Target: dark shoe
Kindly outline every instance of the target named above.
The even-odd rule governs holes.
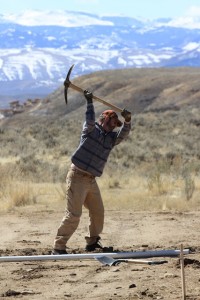
[[[53,249],[52,253],[50,254],[53,255],[63,255],[68,254],[66,251],[66,250]]]
[[[86,245],[85,249],[86,251],[91,252],[97,249],[103,249],[103,245],[102,247],[100,240],[100,237],[97,237],[96,242],[90,245]]]

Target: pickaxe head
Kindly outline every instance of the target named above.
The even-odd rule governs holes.
[[[66,104],[67,104],[67,96],[68,88],[70,87],[75,90],[81,93],[84,93],[84,90],[80,87],[72,83],[71,82],[69,78],[70,78],[70,75],[74,66],[74,63],[70,68],[67,75],[65,80],[64,83],[64,96]],[[117,112],[123,113],[121,112],[125,111],[123,109],[112,104],[94,95],[93,95],[92,99],[93,99],[102,103],[108,106],[113,110]]]
[[[68,89],[71,83],[69,79],[70,77],[70,75],[74,66],[74,63],[70,68],[66,77],[66,78],[64,82],[64,96],[66,104],[68,103],[67,96]]]

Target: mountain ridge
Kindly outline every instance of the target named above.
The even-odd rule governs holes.
[[[121,16],[100,16],[84,13],[62,11],[58,13],[48,12],[49,16],[48,20],[58,25],[44,25],[39,22],[45,22],[45,12],[28,11],[20,16],[0,16],[0,80],[1,86],[0,95],[0,107],[8,104],[5,98],[24,100],[27,94],[44,97],[63,84],[67,72],[72,64],[77,65],[73,72],[74,77],[89,74],[95,71],[129,68],[137,68],[184,67],[188,66],[199,67],[200,40],[199,19],[193,29],[176,25],[175,20],[169,19],[145,20]],[[58,27],[59,14],[65,20],[70,20],[68,25],[62,26],[61,20]],[[26,25],[29,20],[35,20],[34,26]]]
[[[140,69],[132,68],[128,69],[108,70],[94,72],[90,74],[85,74],[75,78],[70,78],[71,82],[82,89],[90,90],[94,95],[110,103],[120,107],[129,109],[134,114],[170,111],[172,110],[177,111],[191,107],[196,108],[200,108],[200,103],[199,99],[200,95],[199,79],[200,73],[200,68],[180,68],[144,68]],[[30,115],[34,118],[41,117],[48,118],[50,117],[55,118],[62,117],[69,113],[80,111],[82,115],[85,102],[84,96],[79,92],[68,87],[68,105],[65,104],[64,95],[64,84],[42,99],[39,99],[41,104],[38,109],[34,109],[34,113],[26,112],[25,114]],[[100,102],[93,100],[97,111],[100,115],[102,109],[104,109],[104,105]],[[21,118],[20,114],[17,118]]]

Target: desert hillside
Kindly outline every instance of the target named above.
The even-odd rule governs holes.
[[[98,72],[77,78],[73,78],[73,71],[71,75],[71,81],[84,89],[90,90],[97,96],[120,107],[129,109],[133,115],[132,121],[133,129],[127,141],[115,149],[110,159],[110,165],[117,163],[123,168],[133,168],[139,165],[164,158],[173,159],[177,156],[185,161],[195,160],[199,164],[200,119],[199,115],[200,107],[199,68],[174,68],[170,69],[127,69]],[[63,85],[60,88],[34,106],[30,106],[23,112],[1,120],[0,138],[2,147],[1,152],[1,159],[8,157],[22,158],[29,157],[46,160],[49,155],[59,162],[64,157],[68,157],[77,145],[85,112],[85,101],[83,95],[71,89],[68,90],[68,106],[64,102]],[[95,102],[96,115],[108,108],[99,102]],[[46,155],[45,159],[42,153]]]
[[[152,206],[144,191],[160,197],[168,198],[174,203],[173,197],[187,199],[194,199],[195,205],[198,205],[199,176],[200,166],[200,93],[199,82],[200,68],[173,68],[171,69],[126,69],[98,72],[76,78],[71,74],[71,82],[81,87],[92,91],[94,95],[99,97],[122,108],[128,108],[132,113],[132,130],[126,142],[122,143],[114,149],[110,156],[103,176],[100,180],[104,190],[108,189],[110,194],[114,188],[119,188],[118,198],[122,192],[124,198],[130,191],[135,192],[135,186],[142,185],[136,199],[147,208]],[[11,198],[5,195],[5,181],[9,182],[8,177],[12,182],[12,177],[37,183],[45,182],[58,184],[64,183],[71,155],[78,145],[82,126],[84,120],[86,103],[82,94],[69,88],[68,93],[68,105],[64,103],[63,84],[59,89],[44,99],[37,99],[37,101],[29,101],[24,110],[11,116],[0,120],[1,164],[0,172],[2,188],[1,192],[2,198]],[[97,117],[104,110],[109,108],[96,101],[94,104]],[[163,203],[157,206],[162,207]],[[140,201],[142,196],[144,201]]]

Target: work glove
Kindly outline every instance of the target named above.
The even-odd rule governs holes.
[[[130,122],[131,120],[131,112],[127,111],[129,110],[123,109],[123,112],[122,110],[121,114],[123,118],[124,116],[125,122]]]
[[[93,94],[89,91],[88,90],[84,90],[84,95],[87,101],[87,103],[93,103],[92,97],[93,99]]]

